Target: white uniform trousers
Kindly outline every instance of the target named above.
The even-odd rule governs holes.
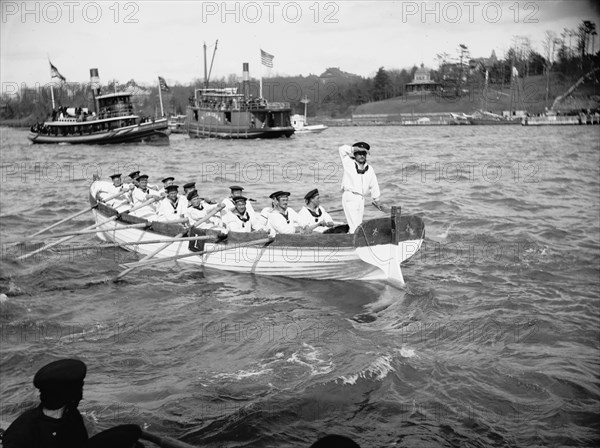
[[[353,233],[363,220],[364,210],[364,196],[345,190],[342,195],[342,204],[347,222],[349,226],[349,233]]]

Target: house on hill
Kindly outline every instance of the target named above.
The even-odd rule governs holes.
[[[328,82],[334,82],[342,80],[350,81],[355,80],[360,78],[360,76],[355,74],[349,73],[343,71],[338,67],[331,67],[326,69],[326,71],[322,73],[319,77],[320,83],[324,85]]]
[[[405,84],[405,91],[407,95],[411,95],[429,93],[439,92],[442,88],[441,84],[431,79],[430,70],[424,67],[424,64],[421,64],[420,68],[416,70],[413,78],[413,82]]]
[[[489,58],[474,58],[469,61],[469,67],[472,72],[477,70],[482,71],[488,70],[495,65],[498,61],[494,49]]]

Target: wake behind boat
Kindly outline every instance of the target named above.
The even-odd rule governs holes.
[[[400,207],[392,207],[391,216],[364,221],[353,234],[339,233],[279,234],[272,238],[265,232],[238,233],[230,231],[225,239],[217,230],[193,229],[186,238],[179,236],[188,233],[187,228],[178,223],[150,222],[145,219],[124,213],[120,214],[114,209],[95,200],[96,194],[108,183],[96,180],[90,187],[89,195],[98,232],[96,234],[101,240],[120,245],[125,249],[144,255],[154,254],[155,259],[137,264],[141,267],[175,259],[187,263],[214,269],[258,275],[283,276],[294,278],[375,281],[386,280],[404,285],[400,264],[418,251],[424,238],[424,224],[421,218],[416,216],[400,216]],[[347,226],[338,226],[336,231],[343,232],[347,230]]]

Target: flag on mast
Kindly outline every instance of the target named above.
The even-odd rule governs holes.
[[[261,49],[261,61],[262,65],[267,66],[265,67],[273,68],[273,62],[274,56],[268,53]]]
[[[160,90],[167,92],[169,92],[169,88],[167,84],[166,83],[165,79],[159,76],[158,78],[159,82]]]
[[[66,78],[62,75],[60,73],[54,65],[49,61],[50,65],[51,74],[51,78],[58,78],[62,81],[65,82],[66,80]]]
[[[517,77],[519,76],[518,71],[514,65],[512,68],[512,76],[516,78]]]

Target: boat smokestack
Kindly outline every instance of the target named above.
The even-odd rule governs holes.
[[[243,64],[243,80],[242,89],[244,96],[245,99],[248,100],[250,95],[249,76],[249,63],[245,62]]]
[[[100,93],[100,81],[99,77],[98,70],[97,68],[91,68],[90,71],[90,82],[94,95],[99,95]]]

